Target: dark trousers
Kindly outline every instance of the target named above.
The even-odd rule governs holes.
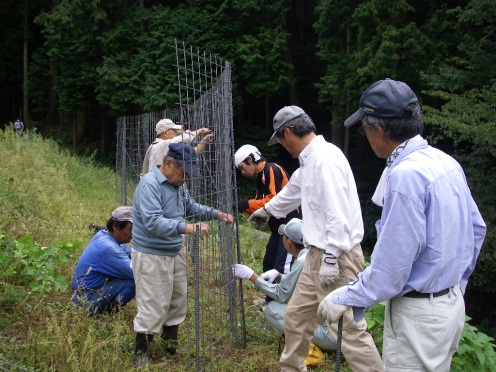
[[[82,290],[80,294],[73,295],[73,302],[78,305],[83,306],[89,305],[89,313],[92,315],[108,311],[117,306],[124,306],[135,297],[135,284],[133,279],[115,279],[109,281],[100,289],[93,291],[86,291]]]
[[[263,273],[271,269],[275,269],[282,274],[284,273],[284,268],[288,253],[287,252],[283,244],[283,237],[276,232],[272,232],[270,236],[269,240],[266,246],[266,252],[263,261]]]

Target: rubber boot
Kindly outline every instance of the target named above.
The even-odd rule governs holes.
[[[324,363],[325,359],[325,357],[321,349],[316,345],[312,342],[310,344],[309,351],[307,357],[304,362],[304,364],[308,367],[317,367]]]
[[[175,355],[177,351],[178,345],[178,325],[173,325],[175,326],[163,326],[163,331],[161,337],[165,344],[165,352],[171,355]]]
[[[145,366],[150,364],[150,359],[148,353],[148,348],[153,339],[153,335],[149,334],[137,333],[136,336],[135,354],[134,357],[135,367]]]

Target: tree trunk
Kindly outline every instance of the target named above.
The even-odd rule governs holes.
[[[335,125],[331,125],[331,142],[338,147],[343,150],[344,150],[344,145],[347,140],[347,138],[344,126]],[[346,152],[345,155],[347,155]]]
[[[265,97],[265,116],[266,128],[270,130],[273,128],[272,123],[272,119],[270,111],[270,96],[268,92],[266,92]]]
[[[103,161],[104,160],[106,156],[107,150],[106,145],[107,147],[107,134],[108,120],[108,116],[106,115],[102,115],[101,131],[100,138],[100,157]]]
[[[47,111],[45,119],[45,122],[50,123],[58,123],[59,121],[57,108],[57,104],[58,98],[55,89],[55,85],[58,71],[57,68],[57,62],[55,57],[50,57],[49,67],[50,83],[48,89],[49,89],[48,94]]]
[[[84,138],[86,130],[86,107],[85,105],[81,105],[77,110],[73,127],[73,145],[74,149],[76,149],[81,140]]]
[[[345,128],[344,133],[344,140],[342,149],[345,156],[348,157],[349,151],[349,128]],[[351,41],[351,30],[348,26],[346,36],[346,51],[348,55],[351,53],[351,49],[350,45]],[[348,88],[346,91],[346,112],[350,113],[350,92]]]
[[[30,116],[29,110],[28,99],[28,33],[29,29],[28,18],[28,9],[27,4],[28,0],[24,0],[24,7],[23,42],[23,110],[22,119],[25,125],[26,129],[32,129],[32,120]]]

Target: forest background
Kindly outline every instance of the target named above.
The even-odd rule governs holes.
[[[174,39],[232,63],[233,103],[236,148],[245,143],[256,145],[269,160],[278,162],[292,172],[298,165],[280,146],[267,147],[273,116],[283,105],[299,105],[313,118],[320,133],[344,150],[354,171],[361,200],[366,229],[363,246],[370,254],[375,241],[374,223],[381,213],[369,200],[385,164],[371,152],[367,141],[354,131],[344,130],[342,123],[357,107],[361,92],[376,81],[388,77],[406,82],[419,96],[426,119],[425,135],[432,144],[453,155],[464,167],[469,184],[488,227],[488,232],[476,270],[469,283],[466,295],[467,313],[482,330],[495,337],[496,289],[491,280],[496,276],[495,230],[496,214],[496,67],[496,3],[492,0],[453,1],[423,0],[367,0],[363,1],[343,0],[224,0],[151,1],[147,0],[0,0],[0,20],[2,27],[0,67],[0,124],[5,125],[21,116],[26,126],[83,155],[89,154],[112,167],[115,160],[115,117],[176,107],[177,99]],[[252,187],[239,177],[241,196]]]

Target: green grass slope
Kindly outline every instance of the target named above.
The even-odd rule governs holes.
[[[132,302],[119,314],[89,318],[80,310],[70,306],[70,292],[67,284],[79,255],[94,233],[88,227],[89,223],[105,224],[112,210],[118,206],[115,196],[115,174],[113,170],[99,165],[90,158],[77,157],[57,145],[55,141],[30,133],[21,138],[14,134],[11,127],[0,133],[0,370],[61,371],[133,371],[133,351],[135,335],[131,326],[136,310]],[[278,367],[280,335],[267,325],[262,312],[252,304],[254,299],[264,296],[249,281],[243,281],[246,316],[247,348],[239,349],[230,344],[216,344],[216,362],[206,368],[215,371],[277,371]],[[483,371],[495,370],[496,362],[493,340],[467,323],[458,352],[453,359],[452,371],[478,370]],[[260,273],[267,237],[253,229],[242,216],[240,224],[240,244],[244,263]],[[380,351],[382,342],[383,308],[379,305],[366,314],[372,334]],[[185,363],[183,359],[191,356],[178,356],[150,366],[149,371],[183,371]],[[335,352],[326,354],[325,363],[315,371],[333,371]],[[341,370],[350,371],[345,361]]]

